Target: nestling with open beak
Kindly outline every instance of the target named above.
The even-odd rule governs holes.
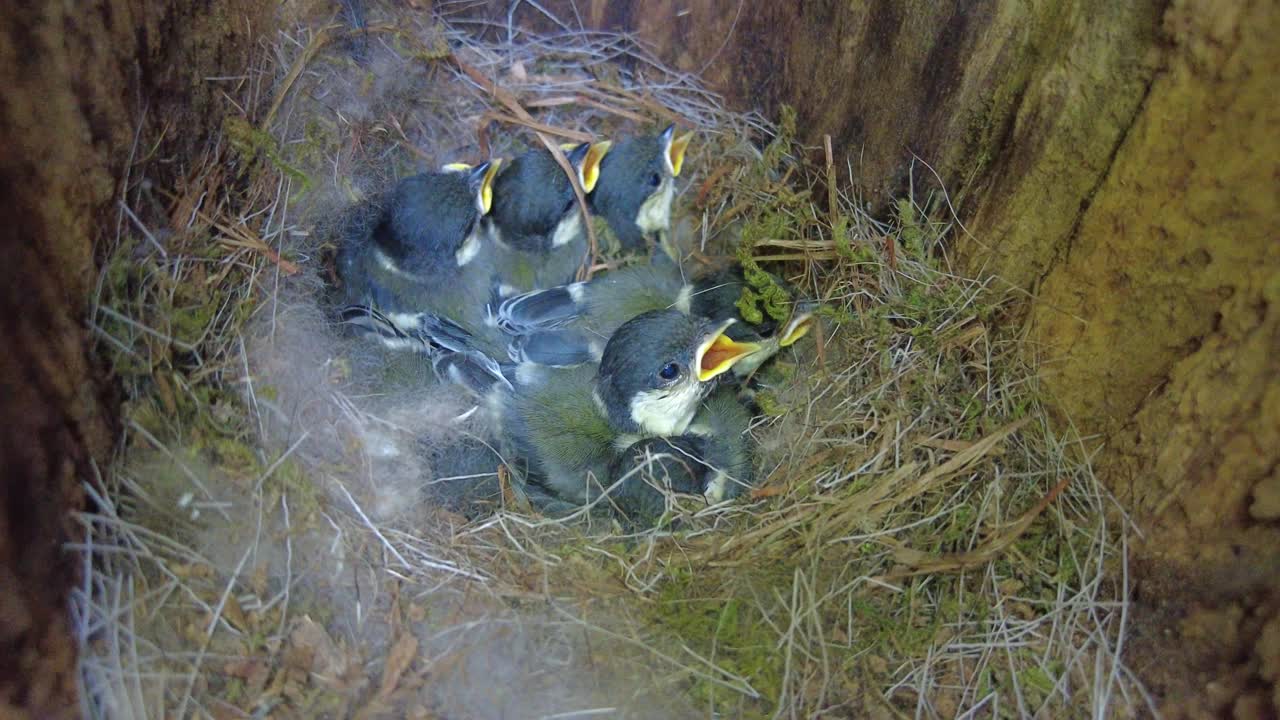
[[[761,350],[734,366],[734,376],[745,378],[782,349],[801,339],[809,330],[816,305],[805,302],[796,303],[789,318],[781,324],[766,315],[760,325],[743,322],[737,304],[745,284],[740,268],[733,268],[695,280],[686,279],[679,266],[665,254],[658,252],[651,261],[604,273],[586,282],[522,294],[505,300],[498,308],[498,324],[513,337],[509,353],[513,360],[562,367],[600,360],[605,341],[624,321],[650,310],[671,308],[689,314],[720,321],[732,318],[739,321],[726,330],[732,339],[761,344]]]
[[[622,324],[607,342],[600,363],[569,368],[522,365],[516,374],[515,386],[503,415],[505,433],[515,442],[515,454],[530,459],[531,480],[568,502],[582,504],[600,495],[616,453],[642,437],[685,434],[716,379],[759,348],[755,344],[735,342],[724,333],[733,320],[717,323],[669,309],[644,313]]]
[[[675,125],[670,125],[657,135],[627,138],[614,141],[611,150],[601,163],[599,180],[591,194],[592,209],[605,218],[624,251],[633,252],[644,250],[647,242],[665,246],[670,229],[672,201],[675,193],[675,180],[680,174],[692,133],[675,136]]]
[[[505,295],[571,283],[586,257],[588,248],[585,220],[569,177],[547,149],[538,148],[518,156],[503,166],[493,183],[493,208],[483,222],[494,243],[496,269]],[[584,193],[590,193],[597,185],[602,160],[609,153],[611,142],[603,142],[561,146]]]

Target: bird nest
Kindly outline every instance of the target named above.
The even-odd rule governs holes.
[[[1124,628],[1124,528],[1074,441],[1049,421],[1016,329],[1018,299],[995,278],[966,278],[952,266],[952,242],[968,234],[928,166],[916,160],[909,193],[875,218],[855,192],[857,176],[825,150],[798,147],[793,122],[730,112],[693,77],[667,69],[630,36],[562,28],[548,34],[398,6],[337,22],[286,4],[285,30],[241,78],[219,78],[231,113],[203,162],[173,188],[147,180],[146,138],[140,139],[94,305],[93,333],[127,397],[119,458],[105,480],[89,489],[97,510],[83,516],[85,579],[75,598],[85,716],[507,717],[1096,716],[1139,712],[1143,699],[1120,657]],[[406,446],[450,442],[474,430],[457,418],[468,405],[415,358],[390,360],[334,330],[324,309],[336,229],[347,206],[424,167],[515,152],[547,139],[583,140],[672,121],[697,130],[674,210],[698,263],[730,257],[782,274],[800,291],[824,301],[817,329],[768,368],[751,433],[757,445],[756,488],[745,498],[718,505],[680,499],[663,529],[627,534],[610,523],[550,520],[512,508],[470,522],[428,502],[434,469]]]

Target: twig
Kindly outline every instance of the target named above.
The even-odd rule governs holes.
[[[307,65],[319,50],[329,42],[332,30],[339,27],[333,23],[331,16],[330,23],[316,31],[311,40],[297,59],[279,86],[275,98],[260,127],[264,131],[269,131],[274,119],[290,90]]]
[[[592,139],[591,135],[578,131],[543,124],[531,119],[524,119],[492,110],[482,116],[481,126],[490,121],[496,121],[528,128],[536,132],[561,137],[578,142],[586,142]]]
[[[978,567],[995,559],[1027,530],[1038,516],[1056,499],[1069,483],[1070,475],[1063,478],[1036,504],[1005,530],[995,534],[984,544],[971,551],[938,555],[932,555],[902,547],[894,547],[893,552],[894,559],[902,564],[912,566],[913,569],[879,576],[881,580],[899,579],[916,575],[958,571]]]
[[[520,103],[513,93],[499,86],[488,78],[476,68],[463,61],[455,53],[451,55],[453,61],[466,75],[483,88],[505,106],[528,127],[533,128],[539,139],[550,153],[569,179],[580,209],[583,213],[590,251],[579,271],[579,279],[590,279],[590,268],[595,265],[599,252],[598,242],[594,229],[584,191],[572,166],[558,145],[550,139],[549,134],[557,134],[554,129],[536,122]],[[586,136],[581,142],[590,141],[590,136]]]

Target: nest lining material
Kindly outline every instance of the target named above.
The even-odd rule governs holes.
[[[112,240],[92,326],[129,399],[123,451],[108,483],[88,486],[99,510],[84,517],[86,578],[75,599],[86,717],[240,716],[266,710],[291,716],[536,717],[572,712],[623,717],[737,716],[1030,714],[1138,713],[1145,700],[1119,656],[1124,633],[1124,533],[1086,461],[1050,427],[1009,325],[1009,296],[995,282],[960,278],[946,262],[954,215],[943,191],[916,191],[879,220],[843,189],[857,187],[851,167],[806,166],[789,116],[776,128],[756,116],[728,113],[694,78],[666,69],[630,37],[571,29],[549,36],[454,18],[438,3],[437,15],[375,7],[356,31],[303,16],[226,96],[235,109],[219,145],[179,188],[151,188],[141,164],[126,183],[128,217]],[[424,501],[437,477],[413,448],[468,437],[461,397],[430,382],[422,364],[371,352],[335,333],[321,309],[334,230],[347,206],[421,167],[512,152],[539,142],[531,131],[603,135],[675,119],[699,129],[676,207],[700,257],[764,262],[828,304],[822,326],[778,363],[751,431],[759,444],[758,487],[747,501],[715,506],[676,500],[683,529],[622,536],[611,526],[560,523],[510,509],[471,524]]]

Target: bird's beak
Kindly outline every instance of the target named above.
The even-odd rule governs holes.
[[[579,177],[584,192],[589,193],[593,190],[599,179],[601,161],[610,150],[612,142],[608,140],[592,144],[580,166]]]
[[[672,141],[667,150],[667,155],[668,167],[673,177],[678,177],[681,171],[684,158],[687,149],[693,137],[693,132],[691,131],[680,136]]]
[[[803,306],[796,309],[791,319],[779,335],[779,348],[788,347],[807,335],[812,327],[814,319],[814,309],[810,306]]]
[[[695,355],[698,381],[705,382],[711,380],[729,370],[740,360],[760,350],[760,344],[734,341],[724,334],[726,328],[733,323],[734,319],[728,319],[723,323],[699,345]]]
[[[481,215],[487,215],[492,206],[493,192],[493,182],[502,163],[501,158],[494,158],[490,163],[488,168],[485,173],[478,192],[478,202]]]

